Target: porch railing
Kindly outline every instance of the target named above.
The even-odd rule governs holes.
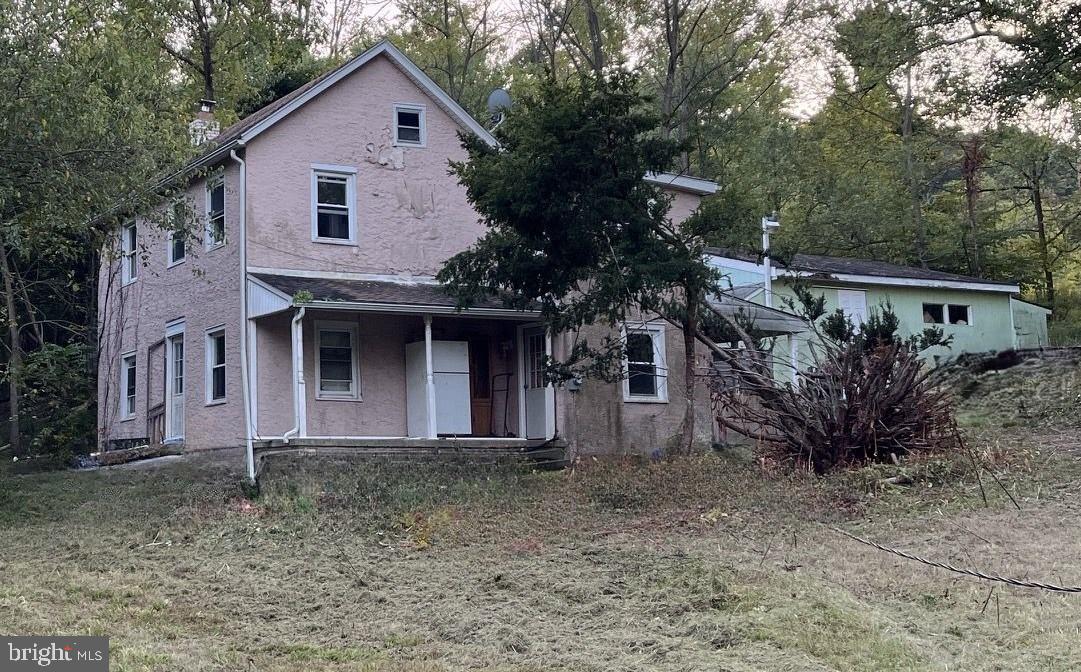
[[[147,434],[150,445],[158,445],[163,443],[165,438],[165,404],[161,403],[150,408],[147,415]]]

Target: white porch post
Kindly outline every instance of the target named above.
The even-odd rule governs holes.
[[[296,375],[296,408],[298,436],[302,438],[307,437],[306,410],[306,384],[304,376],[304,331],[303,318],[305,310],[301,308],[295,323],[295,337],[294,364]]]
[[[556,433],[555,418],[555,386],[548,382],[545,387],[544,399],[545,401],[545,436],[546,440],[550,440],[554,438]],[[552,335],[550,330],[545,329],[545,354],[550,360],[553,356],[553,352]]]
[[[429,313],[424,316],[425,334],[425,368],[427,437],[433,439],[438,438],[436,418],[437,409],[436,404],[433,354],[432,335],[432,317]]]

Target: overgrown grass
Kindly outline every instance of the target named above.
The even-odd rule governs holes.
[[[924,555],[998,572],[1079,583],[1073,561],[1081,552],[1081,523],[1073,510],[1078,493],[1077,432],[970,432],[975,459],[994,473],[1024,510],[1018,513],[985,469],[986,507],[975,472],[962,456],[937,456],[817,478],[737,454],[700,456],[664,462],[585,460],[562,472],[536,472],[517,464],[487,465],[294,458],[270,463],[259,498],[247,499],[238,485],[240,461],[209,463],[191,460],[148,471],[61,472],[0,478],[0,631],[109,634],[115,670],[359,670],[388,671],[499,670],[510,672],[549,670],[1053,670],[1081,668],[1075,628],[1077,599],[984,584],[885,555],[832,532],[833,525]],[[908,486],[889,485],[883,479],[903,474],[912,480]]]

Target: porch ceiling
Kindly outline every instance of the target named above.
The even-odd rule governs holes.
[[[305,306],[332,309],[344,309],[397,312],[401,311],[416,312],[447,313],[458,312],[456,300],[438,284],[346,279],[313,278],[259,273],[250,276],[287,297],[295,297],[299,293],[309,293],[312,298],[303,302]],[[481,299],[464,312],[478,314],[516,317],[533,320],[537,318],[537,312],[517,310],[495,296]]]

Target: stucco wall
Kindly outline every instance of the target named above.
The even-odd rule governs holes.
[[[424,339],[423,318],[419,315],[382,314],[308,310],[304,319],[304,362],[308,436],[378,436],[399,437],[407,435],[405,344]],[[262,437],[279,436],[294,425],[291,386],[289,316],[279,315],[261,319],[257,331],[258,434]],[[335,322],[355,325],[358,332],[360,395],[358,399],[320,399],[318,394],[316,329],[321,322]],[[512,373],[507,398],[508,432],[518,435],[517,360],[515,340],[515,323],[457,317],[434,316],[432,337],[438,340],[465,340],[472,336],[486,335],[496,347],[505,342],[510,348],[503,357],[499,352],[491,359],[491,374]]]
[[[232,446],[242,443],[243,429],[239,359],[239,267],[236,241],[238,206],[236,187],[239,168],[232,164],[226,167],[226,245],[212,250],[203,249],[201,230],[197,241],[189,241],[185,262],[167,268],[166,233],[143,219],[138,220],[138,239],[141,264],[135,282],[122,287],[116,240],[106,254],[99,275],[99,318],[103,323],[100,349],[98,391],[99,441],[146,437],[148,347],[165,337],[165,324],[177,319],[185,320],[185,401],[186,409],[185,446],[196,449]],[[227,395],[224,404],[206,406],[204,365],[205,329],[224,324],[226,329]],[[119,419],[120,375],[120,356],[134,350],[137,363],[135,417],[129,420]],[[205,213],[205,188],[201,179],[185,192],[191,208],[197,213]],[[162,365],[155,361],[151,383],[154,401],[161,399],[164,386]],[[154,349],[155,358],[164,356],[162,347]]]
[[[684,350],[681,331],[667,325],[665,332],[665,351],[668,374],[667,382],[668,402],[624,401],[622,384],[586,379],[579,391],[573,392],[564,387],[557,389],[557,433],[568,441],[572,456],[599,455],[651,455],[669,448],[682,423],[684,411]],[[700,446],[711,443],[713,423],[706,384],[703,380],[696,388],[697,411],[695,441]],[[593,326],[581,330],[577,338],[599,343],[606,334],[619,335],[601,326]],[[568,351],[575,336],[568,334],[560,339],[556,355]],[[709,355],[700,349],[697,355],[697,368],[702,371],[709,361]]]
[[[310,270],[433,275],[445,259],[471,245],[484,231],[456,179],[447,175],[448,160],[466,158],[457,136],[459,126],[388,59],[380,56],[255,139],[247,148],[249,167],[249,266]],[[320,244],[311,240],[311,164],[326,164],[357,169],[357,245]],[[395,103],[422,104],[426,110],[427,146],[400,148],[400,164],[379,165],[379,151],[395,152],[389,145]]]

